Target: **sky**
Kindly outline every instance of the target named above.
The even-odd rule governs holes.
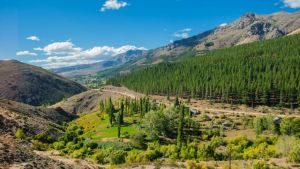
[[[53,68],[90,63],[106,60],[129,50],[144,50],[151,49],[165,45],[175,40],[189,37],[224,24],[229,23],[237,19],[242,15],[249,12],[253,12],[259,14],[268,14],[281,11],[293,12],[300,10],[300,0],[209,0],[211,1],[203,0],[0,0],[0,60],[15,59],[28,63],[48,68]]]

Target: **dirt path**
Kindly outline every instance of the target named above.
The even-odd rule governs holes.
[[[216,113],[227,114],[231,114],[229,115],[235,114],[244,115],[261,116],[271,114],[273,114],[280,117],[295,117],[300,118],[300,110],[298,109],[293,109],[295,110],[284,108],[276,108],[265,106],[259,106],[255,108],[252,108],[245,105],[234,105],[218,103],[211,103],[210,101],[191,99],[189,103],[187,103],[187,99],[180,99],[181,102],[192,109],[199,110],[197,111],[204,112]],[[128,89],[124,87],[105,86],[100,90],[110,93],[118,94],[133,98],[139,98],[145,96],[145,95]],[[171,105],[174,101],[176,97],[170,97],[169,101],[166,96],[150,95],[150,98],[160,103],[163,103],[167,105]]]

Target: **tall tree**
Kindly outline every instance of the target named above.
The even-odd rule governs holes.
[[[113,122],[115,109],[111,98],[110,96],[108,103],[108,107],[109,121],[111,126],[113,126]]]
[[[124,124],[124,102],[122,98],[120,105],[120,118],[119,116],[120,120],[120,123],[123,124]]]
[[[180,149],[182,145],[183,132],[184,124],[184,122],[185,108],[186,107],[182,106],[180,108],[180,115],[178,127],[177,136],[177,147]]]

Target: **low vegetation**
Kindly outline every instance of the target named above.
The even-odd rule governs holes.
[[[68,124],[64,135],[56,140],[46,135],[41,135],[31,138],[37,150],[42,150],[53,149],[58,150],[61,154],[74,158],[92,158],[96,163],[105,165],[108,164],[114,165],[143,163],[152,162],[175,162],[186,161],[185,165],[189,168],[208,168],[212,165],[208,161],[220,161],[226,162],[218,165],[223,168],[234,168],[236,164],[232,162],[247,160],[246,166],[253,168],[271,168],[275,166],[268,161],[272,158],[285,158],[288,163],[300,163],[300,120],[293,118],[281,118],[270,115],[263,116],[231,115],[218,114],[214,115],[204,112],[194,113],[187,108],[177,100],[174,105],[168,106],[151,101],[146,97],[139,99],[132,99],[124,98],[114,102],[110,99],[99,103],[100,111],[80,116],[80,118]],[[243,130],[253,132],[253,138],[246,137],[251,133],[246,133],[240,136],[228,137],[230,132],[233,132]]]

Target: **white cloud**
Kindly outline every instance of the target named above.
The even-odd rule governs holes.
[[[39,51],[43,51],[47,54],[45,55],[54,55],[52,54],[61,55],[68,54],[72,53],[74,53],[72,54],[81,52],[82,49],[80,48],[75,47],[75,46],[72,42],[68,41],[64,41],[66,42],[58,42],[52,43],[48,45],[43,48],[35,48],[33,49]]]
[[[103,5],[100,10],[102,11],[100,12],[105,12],[107,10],[119,10],[121,8],[128,6],[128,3],[126,2],[124,2],[116,0],[106,0],[104,4]]]
[[[223,27],[229,25],[227,23],[223,23],[219,25],[219,27]]]
[[[129,45],[122,46],[118,48],[107,46],[97,46],[89,49],[83,50],[82,48],[76,47],[73,43],[69,41],[63,42],[56,42],[48,45],[42,48],[35,48],[35,50],[43,52],[48,57],[44,59],[40,59],[29,61],[32,63],[36,63],[43,67],[48,68],[55,68],[68,66],[72,66],[80,64],[86,64],[93,63],[105,60],[108,60],[115,56],[126,52],[130,50],[147,50],[146,48]]]
[[[40,41],[39,37],[35,36],[30,36],[25,39],[35,41]]]
[[[285,7],[294,8],[300,8],[300,0],[282,0],[282,1],[285,5]]]
[[[190,28],[186,28],[181,30],[180,30],[173,34],[175,35],[172,36],[179,38],[186,38],[190,37],[189,33],[193,30]]]
[[[37,56],[37,54],[32,52],[26,51],[20,51],[15,54],[18,56]]]

